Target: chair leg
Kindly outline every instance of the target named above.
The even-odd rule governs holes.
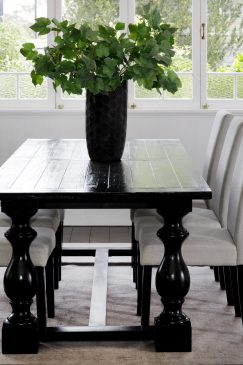
[[[238,267],[237,265],[237,272],[238,286],[238,290],[240,303],[241,313],[242,325],[243,323],[243,265],[239,265]]]
[[[56,233],[56,239],[57,253],[58,259],[57,257],[58,269],[58,279],[60,282],[61,278],[61,269],[62,255],[62,251],[63,233],[63,222],[60,222],[59,226]]]
[[[63,222],[60,222],[60,223],[57,230],[55,235],[56,239],[56,246],[53,252],[54,258],[54,285],[55,289],[58,289],[59,287],[59,282],[61,279],[61,267],[62,251],[63,231]]]
[[[131,232],[131,242],[132,242],[131,246],[132,252],[131,263],[133,270],[133,281],[136,285],[137,288],[137,256],[138,244],[136,240],[135,239],[135,233],[134,224],[132,221]]]
[[[144,266],[143,269],[142,289],[141,308],[141,325],[144,326],[149,326],[150,311],[151,291],[151,286],[152,270],[152,266]]]
[[[220,269],[216,266],[213,267],[214,271],[214,277],[216,282],[219,282],[219,270],[217,269]]]
[[[47,309],[47,313],[49,318],[54,318],[55,316],[55,311],[54,292],[54,260],[53,255],[51,255],[48,260],[46,268],[45,267],[46,273],[46,289]]]
[[[233,297],[232,285],[231,281],[230,268],[229,266],[224,266],[223,268],[224,272],[225,284],[226,291],[227,303],[228,305],[232,305],[234,304]]]
[[[36,297],[37,311],[37,315],[39,326],[40,333],[44,333],[47,324],[46,313],[46,297],[45,276],[45,269],[42,267],[36,267],[37,279],[37,290]]]
[[[223,267],[220,266],[218,269],[219,274],[219,278],[220,286],[221,290],[225,290],[225,283],[224,272]]]
[[[131,257],[131,267],[134,268],[134,253],[133,249],[134,237],[134,224],[132,221],[131,228],[131,248],[132,252]],[[133,278],[133,282],[135,282],[134,280],[134,276]]]
[[[56,246],[53,251],[54,263],[54,288],[57,289],[59,288],[59,254],[57,244],[56,245]]]
[[[140,258],[139,251],[138,249],[137,262],[137,315],[140,316],[141,314],[141,308],[142,290],[142,266],[140,264]]]
[[[234,303],[235,317],[241,317],[241,308],[239,292],[241,291],[243,294],[243,286],[242,279],[240,279],[240,276],[242,276],[242,271],[240,274],[239,271],[243,270],[238,267],[236,270],[236,267],[232,266],[230,269],[231,278],[232,286],[233,299]],[[237,274],[238,271],[238,276]]]

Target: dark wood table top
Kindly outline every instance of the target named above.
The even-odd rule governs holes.
[[[90,161],[86,147],[86,141],[78,139],[27,139],[0,168],[0,200],[31,197],[37,199],[40,207],[50,206],[55,207],[63,206],[67,208],[84,207],[110,208],[114,206],[118,208],[147,207],[158,207],[161,203],[161,199],[172,195],[177,197],[195,199],[211,199],[211,190],[198,172],[193,169],[190,157],[179,140],[152,140],[147,139],[133,140],[127,142],[121,162],[111,163],[99,163]]]

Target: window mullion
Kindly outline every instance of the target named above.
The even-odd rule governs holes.
[[[128,0],[119,0],[119,17],[120,21],[124,22],[124,23],[128,24],[128,19],[127,8]]]
[[[193,67],[192,71],[193,93],[193,104],[196,108],[200,108],[201,100],[201,92],[200,88],[201,82],[201,47],[200,49],[201,39],[200,28],[201,20],[200,18],[201,14],[200,7],[198,3],[198,0],[192,0],[192,63]]]
[[[47,0],[47,17],[52,19],[53,18],[58,18],[58,17],[56,13],[59,5],[60,8],[60,6],[61,0]],[[51,105],[54,110],[56,107],[56,94],[52,85],[52,83],[51,79],[47,78],[48,96]],[[47,42],[48,46],[52,44],[54,40],[54,33],[52,32],[47,35]]]
[[[62,17],[62,0],[48,0],[50,3],[52,16],[61,21]],[[49,92],[53,93],[54,97],[54,108],[59,109],[63,108],[64,106],[62,98],[60,86],[55,93],[51,83],[51,91]],[[50,39],[47,40],[51,42],[54,40],[54,33],[52,32],[51,36],[50,34]]]
[[[127,10],[127,26],[129,23],[133,23],[135,22],[136,10],[136,0],[127,0],[126,4]],[[135,86],[134,82],[130,81],[128,83],[128,108],[134,108],[135,106],[135,101],[134,103],[135,95]]]
[[[128,22],[131,23],[135,22],[136,12],[136,0],[131,0],[129,1],[128,2]]]
[[[200,34],[200,64],[201,62],[200,71],[200,86],[201,84],[200,93],[200,107],[202,108],[206,108],[208,107],[207,98],[207,0],[201,0],[200,13],[200,26],[201,28],[203,23],[204,24],[205,24],[204,28],[204,32],[205,36],[203,40]],[[201,29],[202,32],[202,27]]]

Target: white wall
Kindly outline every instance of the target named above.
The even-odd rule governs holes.
[[[206,110],[198,111],[141,111],[133,110],[128,113],[128,122],[127,139],[140,138],[180,138],[185,147],[192,157],[195,167],[201,171],[202,169],[207,142],[215,112]],[[0,111],[0,165],[4,162],[18,146],[28,138],[85,138],[85,120],[84,113],[79,111],[57,110],[52,111]],[[121,211],[116,211],[116,214],[106,211],[93,211],[89,210],[81,211],[66,211],[65,225],[124,225],[129,224],[129,213],[127,210]]]

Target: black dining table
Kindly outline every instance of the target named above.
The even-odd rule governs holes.
[[[212,192],[200,174],[193,168],[191,159],[179,139],[144,139],[127,141],[121,161],[105,163],[90,161],[87,151],[85,139],[27,139],[0,168],[0,191],[1,209],[13,220],[7,236],[13,248],[13,256],[5,274],[5,291],[8,295],[12,313],[4,320],[2,330],[2,348],[4,353],[37,353],[40,341],[67,340],[142,340],[154,338],[156,351],[191,351],[192,344],[190,318],[181,310],[190,285],[190,277],[188,269],[181,255],[181,247],[189,232],[183,227],[182,218],[192,210],[192,199],[210,199]],[[45,333],[40,336],[36,317],[31,312],[31,304],[36,293],[35,280],[31,280],[34,274],[28,253],[29,247],[36,234],[29,224],[30,219],[38,210],[45,208],[82,209],[126,209],[155,208],[163,218],[163,224],[157,234],[167,249],[156,275],[156,289],[163,305],[163,311],[155,318],[153,326],[105,326],[47,327]],[[18,270],[20,263],[28,275],[23,278]]]

